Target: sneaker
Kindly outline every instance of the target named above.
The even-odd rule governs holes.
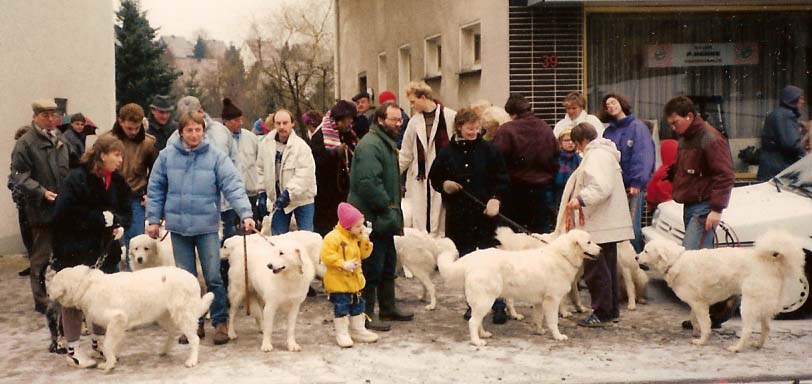
[[[504,324],[507,322],[509,318],[507,313],[505,309],[501,309],[497,310],[494,310],[492,320],[493,324],[499,325]]]
[[[200,339],[204,339],[205,337],[205,330],[204,325],[203,323],[199,323],[197,331],[197,334]],[[178,341],[180,345],[181,344],[188,344],[188,340],[185,335],[181,335]]]
[[[29,276],[30,274],[30,267],[18,272],[18,276],[22,277]]]
[[[605,327],[611,325],[611,321],[601,321],[594,313],[576,323],[580,326],[587,327]]]
[[[66,347],[60,344],[58,340],[54,339],[52,339],[48,350],[49,350],[50,353],[61,354],[59,355],[65,354],[68,352]]]
[[[229,342],[228,331],[228,325],[226,322],[215,327],[215,333],[213,337],[213,341],[214,345],[221,345],[225,344]]]
[[[86,355],[82,349],[77,346],[75,347],[70,347],[69,345],[67,354],[66,359],[69,365],[76,368],[91,368],[96,366],[97,364],[96,360]]]

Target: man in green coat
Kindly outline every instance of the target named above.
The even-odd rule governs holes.
[[[356,207],[363,213],[366,220],[372,223],[370,238],[374,246],[371,256],[362,263],[366,285],[362,292],[363,297],[366,302],[366,312],[372,320],[366,327],[378,331],[389,331],[389,325],[381,322],[373,316],[376,299],[380,303],[379,320],[409,321],[413,319],[413,314],[400,311],[395,305],[395,285],[397,257],[394,242],[394,235],[402,235],[403,219],[400,203],[400,181],[397,146],[395,140],[399,136],[402,119],[400,109],[393,103],[389,102],[382,105],[376,110],[373,123],[367,135],[357,144],[352,161],[348,202]]]

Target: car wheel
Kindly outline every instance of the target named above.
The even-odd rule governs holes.
[[[796,280],[787,282],[784,288],[786,292],[796,292],[791,296],[785,298],[784,306],[776,318],[781,319],[792,319],[804,316],[812,311],[812,299],[809,299],[810,293],[810,280],[812,280],[812,251],[804,248],[806,262],[804,270],[805,274]]]

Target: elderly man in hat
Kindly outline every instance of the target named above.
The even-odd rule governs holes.
[[[155,138],[155,148],[159,151],[165,148],[167,140],[178,128],[177,123],[170,118],[174,109],[168,95],[156,95],[150,106],[150,115],[148,119],[149,127],[147,132]]]
[[[16,143],[12,153],[12,177],[15,183],[20,186],[26,195],[24,208],[31,227],[33,241],[30,256],[30,281],[35,304],[35,310],[44,314],[47,307],[47,296],[44,283],[44,272],[51,256],[52,222],[54,206],[60,184],[69,172],[69,147],[62,141],[56,126],[57,107],[52,99],[33,101],[32,106],[33,114],[31,126],[27,131]]]
[[[242,111],[228,98],[224,98],[223,102],[222,115],[223,123],[231,133],[238,146],[240,159],[239,171],[254,214],[255,221],[262,222],[257,209],[257,199],[259,188],[259,184],[256,164],[258,156],[258,147],[259,141],[257,137],[252,131],[243,128],[244,123]],[[236,234],[236,229],[241,221],[234,208],[221,213],[221,219],[223,223],[223,240]]]
[[[354,120],[352,128],[359,140],[369,131],[373,118],[374,108],[372,108],[371,96],[368,92],[363,91],[353,97],[352,100],[356,105],[357,114]]]

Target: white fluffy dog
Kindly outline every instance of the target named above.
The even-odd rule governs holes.
[[[147,268],[162,266],[175,266],[175,263],[171,241],[171,236],[167,236],[162,240],[152,238],[145,234],[133,237],[130,241],[129,246],[129,252],[130,266],[131,270],[136,271]]]
[[[261,234],[272,242],[278,239],[283,239],[294,243],[300,245],[302,250],[307,254],[315,268],[316,277],[323,279],[326,268],[321,262],[321,250],[323,239],[321,235],[315,232],[300,230],[291,231],[284,234],[274,236],[270,236],[270,223],[267,225],[263,224],[263,228]],[[263,223],[268,220],[263,219]],[[270,217],[266,215],[266,219]]]
[[[117,361],[116,352],[128,329],[142,325],[156,322],[169,333],[160,355],[166,355],[180,332],[186,336],[191,347],[191,353],[185,364],[188,368],[198,364],[199,339],[196,333],[199,318],[209,309],[214,297],[213,293],[208,293],[201,298],[198,284],[194,277],[186,271],[173,267],[158,267],[130,273],[105,274],[98,270],[83,266],[77,266],[57,272],[49,284],[49,294],[51,298],[66,307],[80,308],[88,322],[107,328],[102,350],[107,361],[99,367],[107,371],[114,368]]]
[[[752,346],[758,348],[764,345],[769,333],[769,322],[781,309],[782,292],[785,279],[795,277],[803,273],[804,255],[801,247],[792,236],[784,232],[771,231],[757,239],[754,248],[724,248],[689,251],[669,241],[659,240],[648,243],[639,257],[641,263],[649,264],[664,275],[665,280],[679,298],[691,307],[691,321],[696,329],[700,329],[700,337],[691,341],[697,345],[704,345],[710,336],[711,323],[709,315],[709,306],[737,294],[741,295],[742,334],[738,343],[727,349],[733,352],[741,351],[751,335],[752,328],[756,322],[761,322],[761,333],[759,341]]]
[[[468,325],[472,345],[482,346],[487,343],[479,337],[486,338],[492,335],[483,328],[482,319],[489,311],[495,299],[501,297],[526,301],[534,304],[534,319],[538,333],[543,333],[543,324],[546,323],[555,340],[567,340],[566,336],[560,333],[558,327],[558,310],[561,300],[569,291],[573,280],[585,257],[594,258],[600,253],[600,247],[591,241],[588,233],[580,230],[574,230],[560,236],[544,248],[521,251],[508,251],[494,248],[476,251],[454,262],[455,253],[442,253],[437,261],[441,274],[449,285],[464,285],[466,299],[472,310],[472,315]]]
[[[309,286],[315,275],[314,265],[299,243],[277,237],[267,239],[258,234],[246,236],[247,250],[247,265],[251,312],[257,322],[261,327],[263,336],[261,350],[265,352],[273,351],[271,338],[276,311],[283,308],[287,313],[287,349],[292,352],[299,352],[301,348],[295,339],[295,326],[301,304],[306,299]],[[228,258],[230,265],[228,294],[230,303],[229,318],[229,339],[237,338],[235,319],[240,306],[246,300],[245,271],[245,249],[242,236],[236,236],[226,240],[221,251],[223,256]]]
[[[444,252],[456,252],[456,248],[453,242],[447,238],[437,238],[430,235],[426,232],[411,228],[404,228],[404,236],[395,236],[394,240],[398,258],[398,262],[403,264],[423,286],[422,300],[428,300],[429,304],[425,306],[425,310],[433,310],[437,307],[436,291],[435,287],[431,280],[431,276],[437,266],[437,257]]]

